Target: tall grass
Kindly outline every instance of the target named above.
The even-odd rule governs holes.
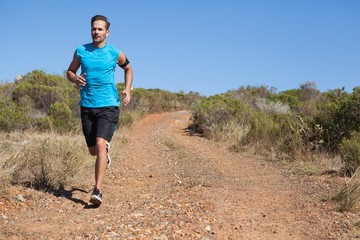
[[[213,140],[218,141],[225,141],[235,145],[241,143],[248,133],[250,129],[251,128],[247,125],[242,124],[237,121],[237,120],[233,119],[221,124],[215,124],[217,123],[210,124],[207,131],[207,135]]]
[[[35,134],[32,136],[27,136],[23,135],[17,135],[22,139],[19,141],[14,141],[14,139],[8,139],[0,143],[0,153],[3,157],[0,163],[0,176],[1,184],[5,185],[10,184],[14,184],[25,185],[33,188],[46,190],[55,189],[68,185],[81,182],[85,175],[86,165],[89,163],[83,139],[79,140],[78,137],[64,136],[53,134]]]
[[[12,148],[12,146],[9,142],[5,142],[1,141],[0,144],[0,152],[1,156],[0,161],[0,187],[2,188],[4,187],[12,181],[12,175],[16,170],[17,167],[22,164],[22,162],[18,157],[19,152],[15,152]]]
[[[355,208],[359,209],[360,191],[360,168],[358,168],[352,176],[350,180],[336,195],[332,197],[332,201],[333,200],[339,203],[339,211],[343,212],[351,210]]]

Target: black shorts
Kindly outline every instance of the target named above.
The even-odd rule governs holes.
[[[88,147],[92,147],[96,145],[96,138],[99,137],[104,139],[110,142],[112,138],[118,122],[119,118],[119,107],[113,107],[91,108],[81,107],[81,119],[83,132]]]

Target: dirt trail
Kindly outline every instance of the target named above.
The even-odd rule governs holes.
[[[92,183],[92,167],[89,171],[89,182],[86,186],[69,188],[52,194],[19,187],[13,189],[14,198],[0,200],[0,239],[7,239],[202,239],[338,239],[351,239],[352,223],[349,215],[338,213],[330,203],[320,201],[319,197],[314,197],[311,187],[312,182],[301,181],[295,177],[290,177],[269,163],[230,152],[225,145],[213,142],[188,134],[186,130],[190,115],[186,112],[174,112],[147,116],[126,133],[117,133],[112,143],[111,153],[113,161],[112,170],[107,172],[104,193],[104,204],[99,208],[93,208],[87,204]],[[20,194],[26,199],[21,199]]]

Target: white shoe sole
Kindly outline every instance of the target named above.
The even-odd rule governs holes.
[[[90,200],[90,204],[91,203],[94,205],[101,205],[102,203],[102,199],[95,195],[92,195]]]

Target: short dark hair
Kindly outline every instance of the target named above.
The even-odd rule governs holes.
[[[102,20],[106,22],[106,29],[108,30],[110,26],[110,22],[108,21],[107,17],[106,17],[102,15],[96,15],[92,17],[91,20],[91,25],[94,21],[98,20]]]

